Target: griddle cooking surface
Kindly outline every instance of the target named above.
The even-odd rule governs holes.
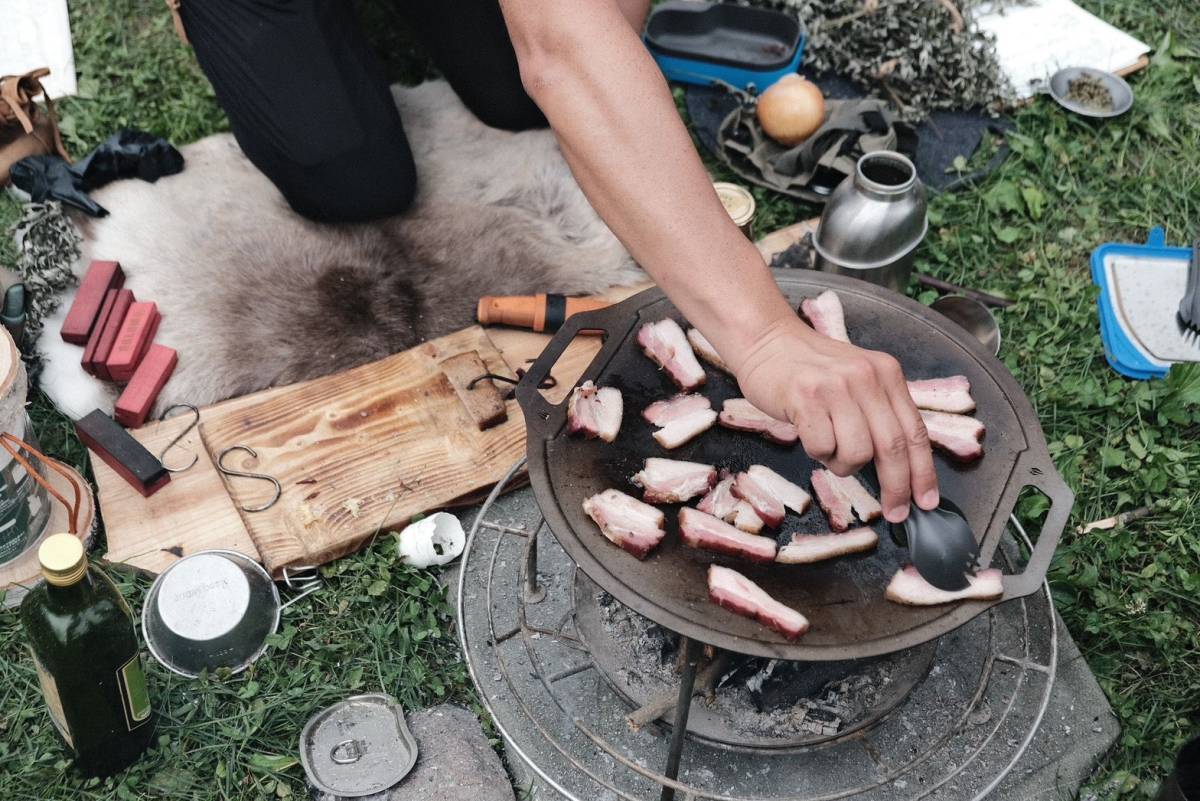
[[[543,513],[559,541],[586,574],[623,603],[665,627],[736,652],[808,660],[859,658],[907,648],[952,630],[996,602],[977,602],[928,608],[901,607],[883,599],[890,576],[908,561],[906,550],[895,546],[882,522],[874,526],[881,537],[878,551],[806,566],[755,564],[687,547],[679,539],[675,506],[667,506],[667,537],[647,559],[641,561],[609,542],[582,510],[582,500],[611,486],[638,496],[629,479],[649,456],[698,461],[737,471],[759,462],[811,490],[809,475],[816,466],[799,447],[777,446],[755,435],[715,427],[674,452],[662,449],[652,438],[653,428],[639,416],[645,405],[677,392],[667,376],[644,355],[634,340],[640,325],[669,316],[686,326],[686,321],[659,290],[649,290],[608,309],[571,318],[517,391],[527,419],[530,478]],[[1030,594],[1040,585],[1072,499],[1049,460],[1034,411],[1006,369],[967,335],[922,305],[859,281],[808,271],[776,271],[776,278],[793,305],[830,287],[837,290],[844,306],[851,339],[858,345],[888,352],[900,360],[909,379],[965,374],[970,380],[979,418],[988,426],[983,460],[965,467],[935,456],[942,493],[963,508],[974,531],[982,537],[982,563],[989,562],[1022,484],[1038,484],[1055,501],[1030,564],[1022,575],[1007,577],[1005,599]],[[533,387],[579,328],[602,328],[608,333],[605,345],[582,379],[622,389],[625,417],[617,441],[611,444],[567,435],[565,426],[566,404],[549,407]],[[753,621],[713,605],[707,598],[706,570],[713,562],[733,567],[811,620],[811,631],[794,644]],[[775,536],[783,544],[796,532],[828,531],[828,522],[815,502],[803,517],[790,512]],[[733,378],[705,364],[709,382],[701,389],[718,410],[725,399],[741,396]]]

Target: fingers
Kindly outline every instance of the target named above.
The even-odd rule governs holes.
[[[837,446],[837,442],[833,423],[826,411],[822,410],[817,412],[806,414],[795,423],[803,446],[809,457],[819,462],[827,464],[834,456]]]
[[[885,518],[891,522],[901,522],[907,517],[911,495],[910,462],[906,435],[893,409],[888,394],[881,383],[864,388],[860,401],[864,414],[869,422],[876,469],[881,489],[880,502],[883,508]]]
[[[878,354],[876,365],[877,372],[889,399],[892,411],[902,431],[909,468],[911,497],[922,509],[934,509],[939,502],[938,482],[928,435],[922,418],[911,397],[899,363],[893,358],[884,354]]]
[[[851,475],[872,459],[874,448],[868,420],[859,406],[849,397],[830,409],[836,443],[836,447],[832,457],[826,463],[830,470],[841,477]]]

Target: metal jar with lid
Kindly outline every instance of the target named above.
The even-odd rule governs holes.
[[[713,186],[726,211],[735,225],[739,227],[748,239],[753,240],[752,225],[756,210],[756,203],[752,194],[745,188],[736,184],[727,182],[714,182]]]

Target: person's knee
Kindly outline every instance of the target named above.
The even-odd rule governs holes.
[[[411,154],[406,147],[402,152],[368,154],[354,152],[322,164],[304,167],[291,172],[287,179],[275,181],[290,206],[298,213],[314,221],[336,223],[366,222],[403,213],[411,206],[416,194],[416,173]]]

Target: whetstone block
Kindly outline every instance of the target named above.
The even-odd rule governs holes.
[[[124,275],[119,263],[115,261],[93,261],[81,281],[64,322],[61,331],[62,339],[68,343],[86,345],[109,290],[118,289],[123,285]]]
[[[486,430],[507,420],[507,412],[503,396],[490,378],[479,379],[491,372],[475,350],[446,359],[439,363],[438,367],[447,378],[465,409],[480,431]]]

